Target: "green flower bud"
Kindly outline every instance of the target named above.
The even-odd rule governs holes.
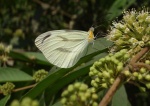
[[[102,72],[103,76],[103,77],[108,78],[110,78],[110,73],[106,72],[108,71],[104,71]]]
[[[102,83],[101,86],[103,88],[108,88],[108,87],[107,83]]]
[[[142,41],[144,42],[148,42],[150,39],[150,37],[147,35],[146,35],[142,37]],[[149,31],[146,32],[150,32],[150,28],[150,27],[147,27],[146,30],[149,29]]]
[[[129,70],[126,70],[123,72],[126,77],[129,77],[131,74]]]
[[[145,75],[145,79],[148,81],[150,81],[150,74],[146,74],[148,75]]]
[[[89,76],[93,76],[94,74],[91,70],[89,73]]]
[[[113,55],[115,56],[110,57],[115,59],[121,57],[122,55],[122,53],[120,52],[118,52]],[[112,58],[112,60],[113,60],[113,59]]]
[[[139,73],[138,75],[138,72],[133,72],[133,76],[136,77],[138,77]]]
[[[71,83],[71,85],[69,85],[67,90],[69,91],[67,92],[73,92],[74,91],[74,87]]]
[[[66,104],[67,100],[66,98],[62,98],[61,101],[62,104]]]
[[[90,67],[90,71],[92,71],[96,70],[95,67],[91,66],[93,67]],[[96,63],[97,63],[97,62],[96,61]]]
[[[112,59],[108,56],[105,57],[106,61],[110,61]]]
[[[141,67],[139,72],[143,74],[144,73],[146,72],[146,68],[142,67],[142,69]]]
[[[145,60],[145,63],[149,65],[150,65],[150,60]]]
[[[21,106],[31,106],[32,100],[31,98],[27,97],[23,99],[21,103]]]
[[[10,106],[20,106],[20,104],[18,100],[13,100],[13,101]]]
[[[112,25],[116,26],[114,27],[120,30],[125,30],[126,29],[126,25],[125,25],[121,23],[115,23]]]
[[[97,100],[98,99],[98,95],[96,94],[92,94],[92,99]]]
[[[145,23],[146,21],[149,25],[150,21],[150,16],[147,16],[145,20]]]
[[[102,58],[98,61],[101,62],[103,62],[101,63],[105,62],[105,58]]]
[[[108,73],[111,75],[115,74],[114,73],[114,71],[110,69],[109,68]]]
[[[119,72],[123,70],[123,63],[121,62],[119,62],[117,68],[118,73]]]
[[[37,100],[33,100],[31,104],[31,106],[39,106],[39,102]]]
[[[139,73],[138,72],[134,72],[133,75],[133,76],[138,77]]]
[[[74,94],[75,95],[71,95],[70,98],[70,99],[72,102],[77,100],[77,96]]]
[[[110,78],[109,82],[111,83],[109,84],[113,84],[115,80],[113,79],[115,78]]]
[[[100,71],[94,70],[93,71],[94,75],[97,75],[99,72]]]
[[[79,92],[78,94],[80,98],[84,96],[84,92]]]
[[[114,64],[118,65],[119,63],[119,61],[117,59],[113,58],[111,58],[112,62],[114,62]]]
[[[138,42],[139,46],[144,47],[145,42],[141,41]]]
[[[89,87],[85,84],[81,84],[80,88],[78,89],[81,91],[86,91],[88,88]]]
[[[92,86],[97,88],[98,86],[98,84],[94,81],[96,80],[92,80],[91,83]]]
[[[103,75],[100,71],[98,74],[99,79],[100,78],[102,78],[102,74]]]
[[[93,106],[98,106],[98,103],[97,102],[93,102],[92,105]]]
[[[119,52],[122,54],[125,54],[129,51],[127,49],[123,49]]]
[[[110,38],[109,39],[113,41],[117,40],[118,38],[122,36],[122,32],[119,30],[114,28],[111,32],[110,34],[111,34]]]
[[[138,74],[138,80],[142,80],[143,78],[144,77],[140,74]]]
[[[60,95],[63,97],[68,95],[69,94],[68,90],[67,90],[63,91],[64,92]]]
[[[115,41],[115,43],[118,47],[119,46],[126,44],[126,41],[122,40],[123,39],[119,39]]]
[[[95,64],[93,66],[95,67],[91,67],[90,70],[94,70],[96,68],[93,68],[99,66],[99,62],[97,61],[93,63]]]
[[[150,88],[150,83],[146,83],[146,86],[149,90]]]
[[[122,57],[126,60],[130,58],[130,55],[128,54],[126,54]]]
[[[100,79],[98,77],[94,80],[99,83],[100,81]]]
[[[79,88],[81,85],[81,83],[80,82],[76,82],[74,85],[74,88],[79,89]]]
[[[124,31],[125,35],[126,34],[130,33],[130,29],[128,28],[127,27]]]
[[[84,96],[79,97],[81,98],[81,101],[85,102],[87,98],[83,95]]]
[[[90,92],[86,92],[85,95],[86,98],[88,98],[92,95],[91,94]]]
[[[24,37],[24,33],[22,29],[17,29],[13,34],[13,36],[20,37]]]
[[[142,12],[138,14],[136,18],[137,18],[140,23],[144,22],[145,20],[146,22],[146,18],[147,18],[149,13],[147,12],[142,11]]]
[[[89,89],[91,90],[90,91],[93,93],[97,92],[95,91],[97,90],[93,87]]]

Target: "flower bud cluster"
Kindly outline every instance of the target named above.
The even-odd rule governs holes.
[[[31,98],[25,97],[27,98],[23,98],[21,102],[18,100],[13,100],[10,106],[40,106],[38,101],[36,100],[32,100]]]
[[[124,65],[130,57],[130,56],[127,51],[126,49],[122,49],[122,50],[114,54],[109,54],[109,55],[105,57],[100,59],[101,60],[96,61],[90,69],[89,76],[92,78],[91,85],[97,89],[101,88],[99,89],[107,88],[111,86],[118,75],[123,70],[124,66]]]
[[[97,96],[95,88],[87,88],[89,87],[85,84],[80,82],[77,82],[73,84],[70,84],[66,90],[64,92],[63,90],[61,102],[63,106],[98,106],[97,100],[98,98],[98,94]]]
[[[7,95],[10,94],[13,89],[14,89],[15,85],[14,84],[10,82],[6,82],[5,84],[1,85],[0,86],[0,92],[4,93],[3,94],[3,95]]]
[[[123,20],[122,20],[119,22],[114,22],[108,35],[108,39],[114,42],[115,46],[114,45],[113,51],[117,51],[124,48],[128,48],[128,51],[129,49],[132,54],[136,53],[141,50],[142,47],[149,46],[150,44],[150,14],[147,10],[143,10],[139,12],[138,12],[134,10],[130,10],[132,11],[128,11],[124,12]]]
[[[0,62],[4,63],[8,61],[9,59],[8,55],[7,55],[10,51],[11,49],[12,51],[12,46],[11,45],[7,46],[6,46],[2,43],[0,43]]]
[[[138,82],[145,84],[145,85],[149,90],[150,88],[150,71],[145,67],[140,67],[142,68],[138,68],[140,69],[131,73],[129,70],[124,71],[124,75],[129,79],[133,81]],[[145,64],[150,65],[150,60],[145,60]],[[145,87],[143,90],[145,91]],[[140,85],[139,87],[141,87]]]
[[[43,69],[39,70],[38,71],[34,73],[33,78],[33,80],[34,78],[36,82],[39,82],[45,78],[48,74],[48,72]]]

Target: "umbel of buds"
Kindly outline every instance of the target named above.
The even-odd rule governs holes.
[[[42,69],[38,70],[38,71],[34,73],[33,78],[36,82],[40,82],[41,81],[45,78],[46,78],[46,77],[48,74],[48,72],[43,69]]]
[[[126,11],[124,12],[123,19],[119,22],[113,22],[113,26],[112,26],[110,31],[107,37],[109,40],[113,41],[115,45],[114,46],[112,50],[113,51],[117,51],[125,48],[126,49],[130,50],[130,52],[134,54],[135,53],[139,52],[143,47],[148,46],[150,45],[150,13],[145,9],[141,10],[143,11],[137,12],[136,10]]]
[[[15,86],[14,84],[10,82],[6,82],[5,84],[1,85],[0,86],[0,92],[4,93],[3,94],[3,95],[7,95],[11,93]]]
[[[11,104],[9,105],[12,106],[41,106],[39,105],[40,103],[36,100],[34,100],[28,97],[24,98],[20,101],[18,100],[13,100]]]
[[[96,61],[90,69],[89,75],[92,79],[91,81],[91,85],[97,89],[101,89],[110,87],[113,83],[117,76],[120,74],[124,67],[124,64],[126,64],[126,62],[130,57],[129,53],[128,55],[127,53],[127,49],[124,49],[114,54],[109,54],[109,55],[105,57],[100,59],[101,60]]]
[[[77,82],[73,84],[70,84],[66,90],[62,93],[62,97],[61,102],[63,106],[98,106],[97,100],[98,98],[98,94],[97,96],[95,88],[87,88],[89,87],[85,84],[80,82]]]

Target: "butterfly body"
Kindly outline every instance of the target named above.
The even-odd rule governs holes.
[[[69,68],[73,66],[78,62],[81,57],[85,56],[86,52],[87,52],[88,44],[94,40],[94,36],[93,32],[94,30],[90,28],[89,32],[77,30],[57,30],[49,31],[38,36],[35,41],[36,46],[40,49],[49,62],[61,68]]]

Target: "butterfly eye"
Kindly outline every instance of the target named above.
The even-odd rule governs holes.
[[[88,30],[90,30],[94,32],[94,27],[92,27]]]

